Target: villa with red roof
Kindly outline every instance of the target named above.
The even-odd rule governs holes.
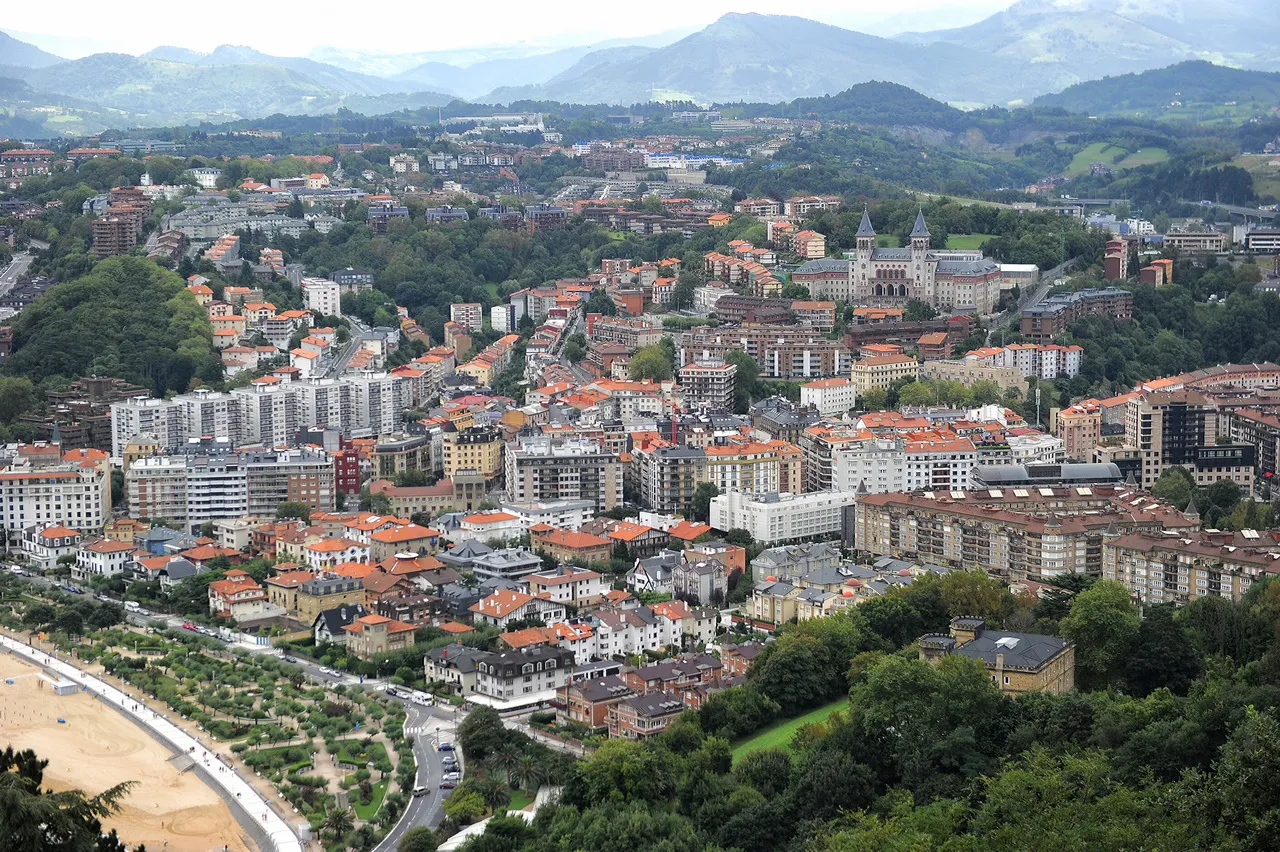
[[[247,572],[237,569],[226,572],[224,580],[211,582],[208,587],[209,609],[212,615],[229,618],[238,622],[262,615],[268,604],[267,592]]]

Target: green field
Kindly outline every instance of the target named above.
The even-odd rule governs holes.
[[[1231,164],[1247,170],[1253,177],[1255,190],[1260,197],[1271,197],[1280,198],[1280,166],[1274,166],[1270,165],[1272,161],[1279,159],[1276,155],[1240,155],[1233,160]]]
[[[835,712],[848,706],[848,698],[842,698],[802,715],[777,723],[738,743],[733,750],[733,758],[736,760],[751,752],[769,748],[788,748],[795,733],[803,725],[824,722]]]
[[[373,783],[372,788],[372,795],[368,805],[362,805],[358,800],[358,796],[352,796],[351,801],[352,807],[359,819],[367,821],[373,818],[379,809],[385,797],[388,784],[387,780],[383,779]]]
[[[947,239],[946,248],[950,249],[967,250],[973,250],[980,249],[983,243],[995,237],[995,235],[987,234],[950,234]]]
[[[511,795],[507,808],[510,810],[522,810],[529,806],[534,800],[534,796],[526,791],[519,789],[511,790]]]
[[[1101,162],[1115,169],[1125,169],[1162,162],[1169,157],[1167,150],[1155,147],[1132,151],[1104,142],[1096,142],[1087,146],[1075,154],[1064,174],[1069,178],[1088,173],[1091,163]]]

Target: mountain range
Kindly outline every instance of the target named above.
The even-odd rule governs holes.
[[[1280,4],[1272,0],[1017,0],[1013,5],[970,26],[884,38],[792,16],[730,13],[696,32],[675,31],[584,46],[529,52],[518,47],[365,57],[332,47],[305,58],[272,56],[247,47],[224,45],[207,54],[166,45],[141,56],[99,53],[69,62],[0,32],[0,76],[12,82],[0,88],[0,131],[16,132],[15,120],[40,124],[53,134],[94,132],[106,126],[154,125],[256,118],[273,113],[318,114],[342,108],[389,111],[446,103],[454,97],[488,103],[532,99],[624,105],[652,100],[684,100],[702,103],[783,102],[841,92],[857,83],[875,80],[897,83],[957,106],[1016,105],[1088,80],[1143,71],[1189,60],[1261,70],[1280,70]]]

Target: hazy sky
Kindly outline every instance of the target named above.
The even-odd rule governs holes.
[[[0,29],[68,59],[103,51],[139,54],[165,43],[207,52],[220,44],[246,45],[274,55],[304,55],[322,44],[366,52],[403,53],[516,43],[563,46],[704,26],[726,12],[788,13],[885,36],[906,29],[933,29],[969,24],[1011,4],[1010,0],[813,0],[794,11],[764,0],[649,0],[636,6],[597,0],[563,0],[548,4],[495,0],[483,4],[390,0],[366,5],[347,3],[298,4],[257,0],[221,0],[212,4],[164,0],[133,0],[109,12],[95,0],[62,0],[54,10],[21,4],[0,18]]]

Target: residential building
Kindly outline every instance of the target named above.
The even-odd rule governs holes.
[[[445,647],[428,651],[424,659],[425,678],[428,683],[443,684],[455,694],[468,696],[475,692],[477,675],[477,662],[488,657],[490,652],[471,648],[455,643]]]
[[[1185,254],[1200,254],[1221,253],[1226,250],[1228,238],[1227,234],[1218,232],[1171,232],[1165,234],[1163,238],[1163,246],[1168,249],[1172,249]]]
[[[343,605],[318,613],[312,623],[312,634],[317,648],[326,644],[345,645],[348,634],[345,628],[357,619],[370,613],[361,602]]]
[[[574,659],[572,652],[560,648],[543,645],[534,645],[495,654],[491,653],[476,659],[476,690],[470,697],[475,700],[491,699],[491,703],[501,708],[521,706],[554,700],[557,691],[566,684],[573,669]]]
[[[747,529],[758,542],[772,543],[840,534],[845,507],[855,505],[856,493],[827,491],[804,494],[772,493],[758,494],[735,492],[721,494],[711,500],[711,524],[716,530]]]
[[[12,539],[27,529],[33,527],[65,526],[83,533],[100,533],[111,516],[110,473],[103,466],[87,463],[62,462],[56,453],[53,464],[15,464],[0,471],[0,532]]]
[[[522,436],[507,449],[505,464],[506,497],[513,503],[543,502],[569,500],[591,501],[597,513],[612,509],[622,502],[623,476],[622,464],[617,454],[604,451],[597,441],[575,438],[555,438],[548,436]]]
[[[678,373],[680,387],[684,393],[686,409],[716,412],[725,412],[733,410],[735,395],[735,379],[737,366],[718,360],[690,363],[679,368]]]
[[[864,396],[871,390],[887,390],[892,383],[900,379],[917,379],[919,374],[919,363],[916,358],[905,355],[886,355],[860,358],[852,364],[850,378],[857,396]]]
[[[1197,486],[1206,487],[1221,479],[1228,479],[1240,486],[1247,494],[1252,488],[1257,460],[1256,448],[1250,444],[1232,444],[1228,430],[1221,433],[1217,409],[1201,390],[1180,390],[1163,393],[1150,393],[1130,400],[1126,412],[1125,444],[1139,449],[1142,462],[1140,485],[1149,491],[1163,472],[1173,466],[1181,466],[1191,475]]]
[[[337,283],[327,279],[311,277],[302,278],[300,285],[304,298],[306,309],[318,315],[338,317],[342,316],[341,305],[341,287]]]
[[[477,332],[483,330],[483,306],[479,303],[455,303],[450,306],[450,320],[470,332]]]
[[[532,595],[578,608],[597,606],[610,586],[598,572],[570,566],[563,566],[553,571],[539,571],[525,576],[524,580]]]
[[[1083,290],[1049,296],[1033,306],[1023,309],[1021,316],[1021,335],[1032,344],[1049,343],[1056,337],[1066,332],[1071,322],[1080,317],[1090,315],[1107,316],[1124,322],[1131,321],[1133,308],[1133,295],[1131,291],[1115,288]]]
[[[936,665],[948,654],[958,654],[981,662],[986,668],[998,690],[1005,695],[1018,695],[1030,692],[1043,692],[1056,695],[1072,691],[1075,686],[1075,649],[1073,644],[1056,636],[988,630],[983,618],[952,618],[950,635],[926,635],[919,640],[919,657]]]
[[[83,583],[96,576],[109,578],[122,574],[134,559],[137,552],[136,547],[130,542],[117,541],[104,538],[95,538],[81,543],[78,550],[75,564],[72,568],[72,578]]]
[[[366,660],[408,649],[414,644],[415,626],[378,615],[368,614],[356,618],[342,629],[347,633],[346,647],[349,654]]]
[[[210,583],[208,587],[209,610],[212,615],[230,619],[236,622],[248,620],[263,614],[266,609],[268,598],[266,591],[247,573],[237,568],[226,572],[224,579]]]
[[[42,571],[50,571],[57,567],[58,559],[65,557],[78,558],[78,549],[84,537],[79,531],[58,524],[31,525],[22,531],[21,552],[26,559]]]
[[[553,528],[530,530],[531,547],[535,553],[544,554],[564,564],[590,566],[607,564],[612,558],[613,542],[608,539],[585,533]]]
[[[851,379],[839,378],[830,378],[817,380],[801,385],[800,391],[800,403],[804,406],[811,406],[824,416],[839,416],[856,407],[857,397],[856,389]]]
[[[1096,405],[1088,405],[1081,403],[1063,409],[1057,412],[1054,418],[1054,434],[1063,440],[1064,455],[1069,459],[1080,460],[1091,459],[1094,449],[1101,441],[1102,416],[1100,408]]]
[[[502,457],[503,445],[500,432],[492,427],[479,425],[445,432],[443,436],[443,472],[445,477],[452,478],[461,473],[470,473],[482,476],[489,482],[502,473]]]
[[[1275,531],[1242,530],[1237,532],[1205,531],[1174,536],[1139,533],[1107,536],[1102,543],[1102,577],[1124,584],[1145,606],[1172,602],[1185,603],[1198,597],[1213,596],[1239,601],[1254,583],[1280,571],[1280,542]]]
[[[611,675],[603,677],[572,679],[557,689],[555,704],[559,720],[563,723],[577,723],[586,725],[594,730],[606,727],[610,708],[624,699],[636,695],[620,676]]]
[[[608,706],[605,714],[609,737],[631,740],[643,740],[659,735],[677,718],[688,709],[680,697],[661,692],[630,696]]]
[[[981,570],[1007,581],[1042,580],[1065,573],[1102,574],[1102,539],[1109,530],[1158,534],[1165,531],[1179,534],[1199,529],[1199,515],[1187,515],[1140,492],[1123,487],[1099,486],[1048,487],[860,495],[857,503],[854,536],[855,549],[877,556],[917,559],[964,570]]]

